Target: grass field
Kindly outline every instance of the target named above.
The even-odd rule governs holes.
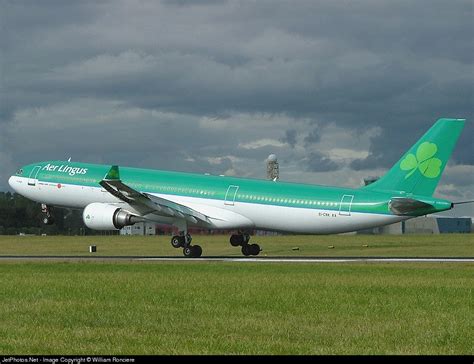
[[[1,355],[24,354],[129,354],[459,354],[474,355],[474,263],[338,263],[313,264],[206,262],[183,258],[183,262],[63,261],[0,261],[0,351]],[[474,256],[473,235],[384,236],[344,235],[340,236],[297,236],[253,237],[263,248],[262,255],[273,256]],[[182,256],[181,250],[171,248],[168,237],[10,237],[2,236],[0,240],[0,255],[159,255]],[[196,236],[193,240],[202,246],[206,255],[240,255],[239,249],[230,247],[227,236]],[[92,244],[97,245],[98,253],[90,254],[87,247]]]
[[[188,354],[473,354],[474,312],[472,308],[474,268],[472,264],[296,264],[216,263],[212,262],[154,263],[85,262],[77,263],[30,263],[11,262],[0,264],[1,289],[0,314],[0,350],[1,354]]]
[[[259,244],[262,249],[261,256],[391,256],[404,257],[408,256],[419,257],[474,257],[474,234],[444,234],[442,235],[368,235],[284,236],[253,236],[250,242]],[[133,236],[77,236],[73,237],[51,236],[0,236],[0,255],[89,255],[89,245],[97,245],[97,252],[93,255],[130,255],[153,256],[159,255],[170,256],[182,256],[182,250],[171,248],[169,236],[151,236],[147,237]],[[203,249],[203,256],[241,256],[240,248],[232,247],[229,243],[229,236],[221,235],[194,235],[192,244],[200,244]]]

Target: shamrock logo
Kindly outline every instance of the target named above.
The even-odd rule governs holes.
[[[424,142],[419,145],[416,152],[416,157],[414,154],[410,153],[401,161],[400,166],[401,170],[410,171],[405,177],[406,180],[408,178],[418,169],[423,176],[430,178],[434,178],[438,177],[441,171],[440,168],[442,164],[442,160],[433,157],[437,152],[438,148],[436,144],[428,142]]]

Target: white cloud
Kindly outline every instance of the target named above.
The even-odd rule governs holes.
[[[286,143],[273,139],[265,138],[261,139],[255,140],[245,143],[242,143],[238,144],[239,148],[248,149],[258,149],[266,146],[277,147],[282,147],[286,146]]]
[[[63,81],[72,81],[85,79],[98,81],[105,78],[109,78],[113,77],[121,79],[126,76],[131,77],[141,74],[151,72],[159,66],[158,60],[156,57],[131,51],[126,51],[117,55],[105,54],[101,54],[79,62],[74,62],[65,66],[59,67],[44,75],[46,80]]]
[[[328,151],[328,155],[334,160],[339,160],[347,162],[349,162],[355,159],[364,158],[368,157],[368,151],[363,151],[344,148],[333,148]]]

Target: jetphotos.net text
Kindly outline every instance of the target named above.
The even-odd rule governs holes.
[[[0,363],[11,364],[21,363],[54,364],[58,364],[62,363],[69,364],[97,363],[135,363],[135,357],[126,357],[104,356],[94,356],[80,357],[74,356],[70,357],[64,356],[54,356],[50,357],[40,356],[11,356],[9,357],[0,357]]]

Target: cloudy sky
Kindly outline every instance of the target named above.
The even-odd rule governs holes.
[[[36,1],[0,0],[0,190],[7,190],[7,178],[21,165],[41,160],[71,158],[77,161],[265,178],[265,158],[271,153],[278,154],[281,180],[318,184],[359,187],[364,177],[381,175],[440,117],[465,118],[469,120],[435,195],[457,201],[474,198],[473,43],[473,1],[383,1],[379,0],[353,1],[265,1],[170,0],[156,1]],[[463,205],[451,213],[474,216],[473,205]]]

